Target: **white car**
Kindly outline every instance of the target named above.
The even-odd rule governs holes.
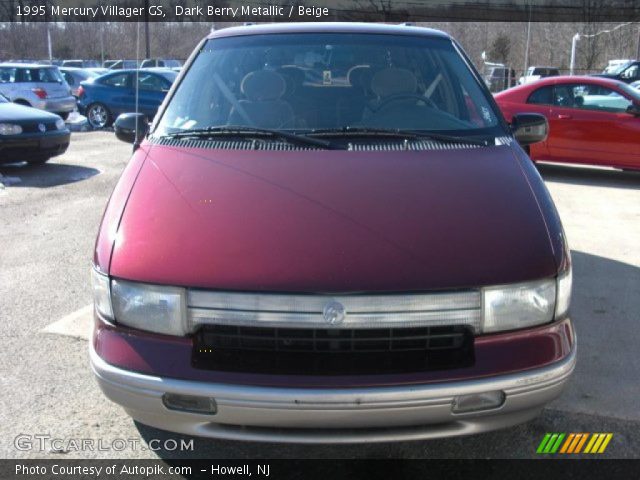
[[[526,74],[518,79],[518,84],[522,85],[533,82],[546,77],[559,75],[559,70],[555,67],[547,67],[533,66],[528,68]]]
[[[64,119],[76,108],[76,99],[72,94],[69,86],[56,66],[36,64],[6,63],[0,63],[0,92],[12,102],[33,107],[55,113]]]

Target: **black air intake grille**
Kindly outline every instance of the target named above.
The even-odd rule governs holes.
[[[194,365],[198,368],[226,371],[240,371],[254,373],[325,375],[396,373],[463,367],[473,363],[473,336],[470,329],[464,326],[451,326],[381,329],[293,329],[209,325],[200,329],[195,338],[193,356]]]

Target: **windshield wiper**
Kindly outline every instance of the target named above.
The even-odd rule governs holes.
[[[335,129],[320,129],[312,130],[308,135],[320,136],[343,137],[349,136],[360,137],[388,137],[405,139],[410,140],[420,140],[425,139],[438,141],[448,143],[471,144],[471,145],[488,146],[489,142],[486,140],[481,140],[473,138],[449,135],[436,132],[396,129],[392,129],[368,127],[360,127],[347,126]]]
[[[281,139],[293,144],[318,147],[324,149],[341,149],[343,148],[327,140],[323,140],[302,135],[279,130],[245,126],[236,126],[226,125],[224,126],[215,126],[203,128],[184,130],[164,134],[163,136],[173,138],[187,138],[196,137],[200,138],[218,136],[263,137],[267,137]]]

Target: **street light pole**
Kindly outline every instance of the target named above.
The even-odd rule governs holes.
[[[573,38],[572,41],[571,53],[570,62],[570,75],[574,75],[575,63],[576,50],[577,42],[580,38],[580,34],[576,33]]]

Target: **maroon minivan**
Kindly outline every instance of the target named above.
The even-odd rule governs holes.
[[[441,437],[476,433],[528,421],[559,394],[575,366],[576,342],[568,312],[572,283],[570,254],[558,214],[542,180],[521,146],[545,139],[546,119],[534,114],[518,114],[508,126],[477,72],[458,44],[443,32],[409,26],[310,23],[243,26],[213,32],[193,53],[150,126],[137,114],[123,114],[115,123],[117,138],[134,143],[135,151],[108,203],[96,243],[93,271],[95,322],[90,361],[103,392],[142,424],[192,435],[233,439],[298,442],[362,442]]]

